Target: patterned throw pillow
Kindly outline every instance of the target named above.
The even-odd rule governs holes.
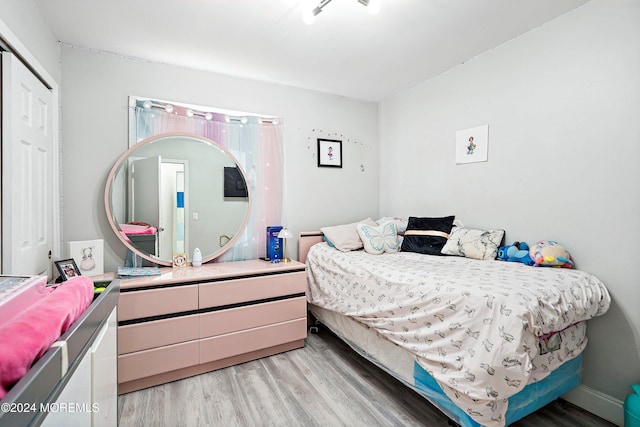
[[[460,256],[482,260],[492,260],[496,259],[498,249],[502,242],[505,234],[504,230],[482,230],[454,227],[445,245],[442,249],[442,254]]]
[[[379,226],[388,222],[393,222],[396,226],[397,233],[399,236],[404,234],[406,230],[408,224],[408,220],[398,217],[383,217],[377,220],[376,221]]]
[[[378,226],[373,226],[365,224],[357,224],[357,231],[364,245],[364,248],[367,253],[378,255],[385,252],[392,253],[398,252],[399,248],[398,238],[396,226],[392,221]]]

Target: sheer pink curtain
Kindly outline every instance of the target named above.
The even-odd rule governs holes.
[[[211,113],[211,121],[201,115],[187,116],[185,108],[174,105],[174,111],[170,113],[160,108],[144,108],[142,101],[137,101],[135,108],[136,143],[155,135],[172,132],[188,133],[205,137],[223,146],[235,156],[248,178],[252,200],[249,221],[246,229],[234,246],[216,261],[230,261],[252,259],[264,256],[266,251],[266,227],[272,225],[282,225],[284,165],[283,131],[281,120],[266,121],[254,116],[235,117],[230,119],[224,114]]]

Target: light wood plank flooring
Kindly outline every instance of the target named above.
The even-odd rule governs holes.
[[[448,426],[447,418],[418,394],[361,357],[322,326],[318,334],[310,334],[304,348],[159,386],[119,396],[119,427],[138,426],[170,427],[185,426],[375,426]],[[558,400],[515,424],[520,427],[561,426],[599,427],[613,425],[562,400]]]

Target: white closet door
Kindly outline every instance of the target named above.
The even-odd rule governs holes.
[[[55,177],[53,164],[54,130],[52,124],[55,105],[52,92],[38,79],[14,56],[9,53],[2,53],[2,273],[22,275],[33,274],[45,274],[51,276],[49,253],[53,248],[53,194]]]

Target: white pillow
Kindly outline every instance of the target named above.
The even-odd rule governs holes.
[[[395,253],[399,251],[399,244],[396,226],[394,222],[388,222],[378,226],[373,226],[365,224],[357,224],[357,231],[364,245],[364,248],[367,253],[378,255],[386,252],[391,253]]]
[[[445,245],[441,251],[442,254],[460,256],[482,260],[492,260],[496,259],[497,253],[504,236],[504,230],[483,230],[471,229],[460,227],[454,227]]]
[[[408,220],[398,217],[384,217],[376,221],[379,226],[388,222],[392,222],[396,225],[397,233],[397,234],[402,235],[406,230],[408,224]]]
[[[363,243],[359,236],[356,228],[357,224],[362,223],[375,226],[376,222],[369,218],[364,219],[364,220],[354,223],[328,227],[324,227],[320,229],[323,233],[327,241],[330,245],[343,252],[360,249],[363,249]]]

